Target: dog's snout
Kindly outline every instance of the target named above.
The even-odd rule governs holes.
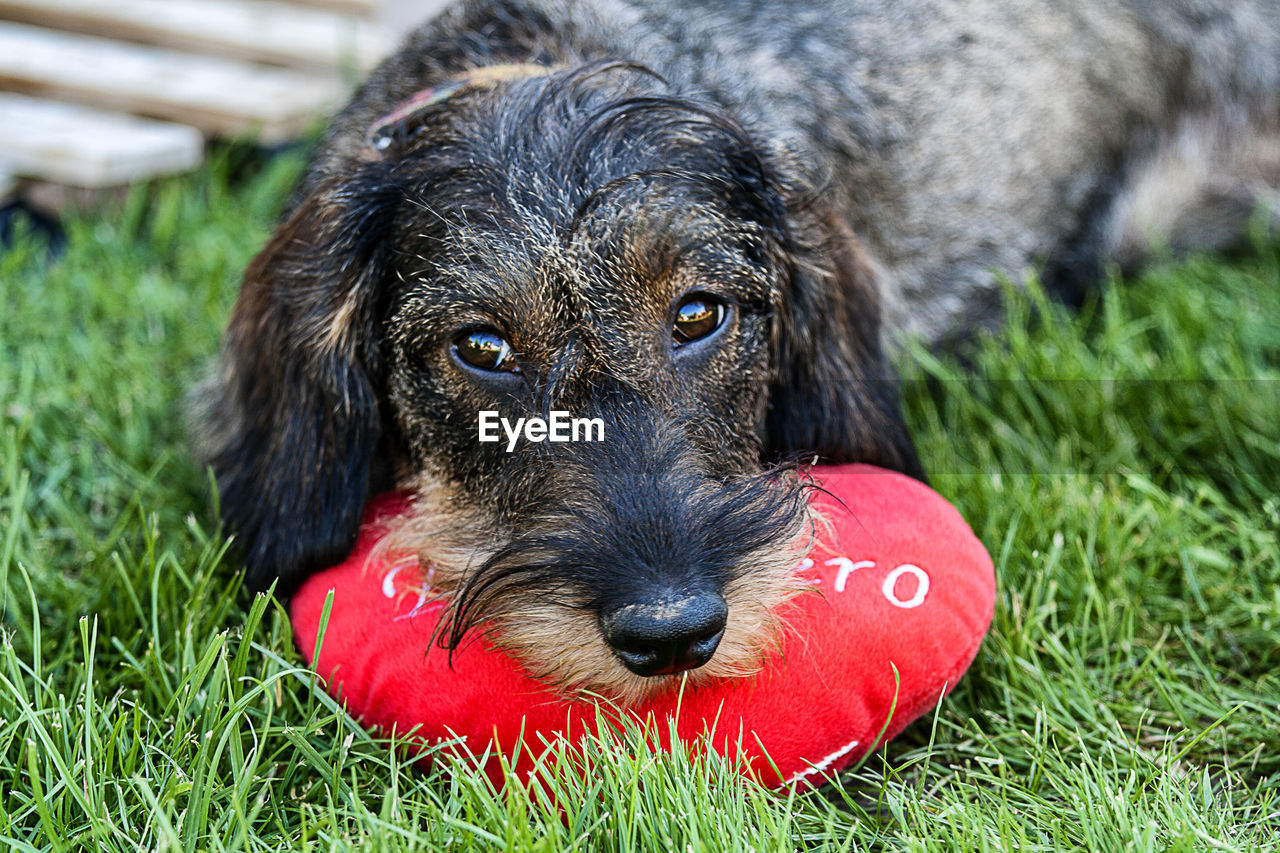
[[[717,593],[703,593],[657,603],[629,604],[605,613],[601,620],[605,638],[614,653],[627,668],[638,675],[649,677],[676,673],[704,665],[712,658],[724,633],[728,612],[725,599]]]

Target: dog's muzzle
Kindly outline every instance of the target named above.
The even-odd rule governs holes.
[[[601,626],[606,641],[617,658],[633,673],[646,677],[672,674],[699,667],[711,660],[723,636],[728,614],[726,600],[717,593],[699,593],[650,603],[624,605],[602,614]]]

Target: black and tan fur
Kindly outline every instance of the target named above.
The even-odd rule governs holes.
[[[634,675],[605,640],[614,614],[705,595],[725,601],[728,615],[714,657],[695,674],[749,673],[769,641],[773,607],[794,591],[789,574],[809,535],[801,482],[786,462],[862,460],[920,475],[884,350],[905,334],[941,343],[998,317],[999,279],[1040,268],[1050,285],[1070,294],[1096,279],[1106,263],[1137,264],[1154,248],[1220,247],[1238,238],[1250,216],[1280,199],[1280,14],[1273,3],[881,0],[801,2],[461,2],[421,28],[369,80],[332,126],[276,235],[249,268],[202,419],[202,444],[258,588],[278,577],[285,593],[314,570],[346,556],[368,494],[393,484],[414,490],[417,510],[395,530],[390,544],[426,558],[450,604],[446,646],[481,628],[554,683],[635,698],[675,677]],[[559,408],[605,420],[604,444],[524,444],[515,454],[476,441],[477,410],[489,408],[513,418]],[[459,91],[404,121],[387,147],[370,144],[370,128],[417,92],[507,63],[531,69]],[[499,330],[518,355],[521,374],[477,374],[450,354],[459,331],[478,326]],[[699,346],[672,347],[672,308],[687,293],[707,293],[730,306],[725,326]]]

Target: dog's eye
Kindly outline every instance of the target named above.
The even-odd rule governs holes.
[[[673,338],[676,347],[708,336],[723,324],[726,313],[724,304],[703,295],[695,295],[685,299],[678,308],[673,323]]]
[[[481,329],[462,333],[454,340],[454,350],[460,360],[471,366],[483,370],[519,373],[519,366],[509,343],[494,331]]]

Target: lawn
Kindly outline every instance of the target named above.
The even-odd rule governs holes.
[[[182,395],[209,365],[245,264],[265,236],[301,166],[296,154],[266,160],[227,150],[200,174],[135,190],[124,204],[68,221],[68,248],[54,262],[30,239],[0,258],[0,846],[17,850],[295,849],[780,850],[1280,850],[1280,246],[1259,238],[1243,256],[1169,262],[1109,289],[1078,314],[1032,297],[1014,299],[1007,330],[979,343],[967,371],[912,348],[902,356],[908,412],[936,488],[959,507],[995,558],[999,590],[992,629],[969,674],[939,709],[823,792],[791,796],[760,790],[714,760],[646,753],[605,741],[584,747],[595,771],[495,790],[464,766],[423,774],[330,702],[300,661],[280,607],[237,591],[237,563],[217,532],[212,484],[185,450]]]

